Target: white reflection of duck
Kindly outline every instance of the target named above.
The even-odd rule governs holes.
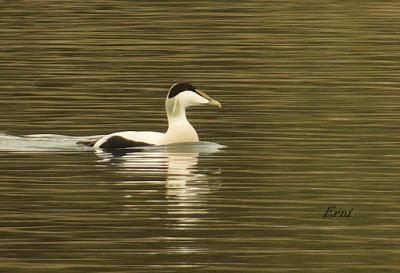
[[[129,178],[118,183],[120,185],[142,185],[147,183],[151,185],[165,184],[165,205],[166,213],[176,220],[172,227],[178,229],[186,229],[198,224],[204,218],[199,215],[205,215],[209,213],[209,208],[206,197],[214,189],[220,187],[217,176],[221,173],[220,168],[200,168],[198,163],[201,158],[210,154],[216,153],[226,146],[207,142],[200,142],[192,144],[180,144],[146,147],[138,151],[126,151],[126,149],[112,150],[108,152],[100,149],[96,150],[96,153],[100,158],[101,165],[116,167],[115,171],[122,177]],[[136,212],[142,208],[136,205],[131,198],[134,198],[131,190],[125,191],[126,202],[122,213],[129,214]],[[148,192],[147,189],[140,190],[140,194],[147,193],[154,193],[154,190],[150,188]],[[179,251],[189,251],[186,249],[179,249]],[[162,176],[166,175],[166,179]]]
[[[166,98],[165,105],[168,121],[168,130],[164,133],[144,131],[128,131],[113,133],[105,136],[95,141],[84,143],[95,148],[110,149],[142,146],[155,145],[165,145],[177,143],[187,143],[200,142],[197,133],[186,117],[186,108],[198,105],[212,105],[221,108],[221,104],[207,95],[207,94],[198,90],[192,85],[189,83],[178,83],[171,86]]]
[[[201,172],[197,166],[200,154],[208,154],[215,153],[221,150],[224,146],[218,144],[207,142],[201,142],[193,144],[178,144],[153,147],[148,147],[138,150],[117,149],[106,151],[100,149],[96,150],[96,154],[100,157],[99,163],[108,163],[119,168],[115,171],[122,174],[129,174],[162,175],[166,174],[166,179],[165,184],[167,197],[174,197],[178,199],[184,199],[196,194],[197,191],[208,191],[208,185],[206,188],[208,178],[208,174]],[[188,187],[188,182],[192,182]]]

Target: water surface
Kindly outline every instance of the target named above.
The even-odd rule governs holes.
[[[400,4],[395,1],[302,2],[296,1],[202,1],[198,2],[166,1],[35,1],[0,1],[0,241],[0,272],[294,272],[398,272],[400,256],[399,237],[400,148],[399,39]],[[77,146],[74,141],[91,136],[126,130],[166,131],[164,100],[170,84],[187,80],[223,103],[222,111],[203,107],[190,109],[189,117],[204,142],[194,145],[110,154]],[[331,206],[353,211],[349,218],[323,218],[326,209]]]

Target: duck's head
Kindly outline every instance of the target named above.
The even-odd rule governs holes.
[[[192,84],[185,82],[181,83],[177,83],[172,85],[168,93],[166,100],[166,104],[167,112],[174,112],[179,109],[186,109],[187,107],[201,105],[209,105],[216,106],[222,108],[221,103],[213,99],[205,93],[196,89]]]

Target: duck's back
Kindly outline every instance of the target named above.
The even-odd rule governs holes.
[[[111,149],[116,148],[122,148],[143,146],[156,145],[160,144],[161,139],[164,135],[163,133],[146,131],[125,131],[123,132],[119,132],[110,134],[103,137],[96,142],[93,146],[95,148]]]

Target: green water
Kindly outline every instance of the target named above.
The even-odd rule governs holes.
[[[400,145],[399,132],[400,82],[400,3],[393,1],[201,1],[56,1],[37,0],[33,1],[0,1],[0,132],[4,134],[0,139],[0,271],[9,273],[30,272],[149,272],[153,273],[182,272],[400,272],[400,258]],[[201,140],[226,146],[222,149],[213,147],[182,147],[114,155],[96,152],[71,145],[69,137],[52,137],[40,141],[47,149],[33,149],[30,140],[11,137],[35,134],[53,134],[83,137],[127,130],[166,131],[164,100],[170,84],[187,80],[223,103],[222,111],[205,107],[190,109],[188,115]],[[323,218],[325,211],[332,206],[344,210],[353,210],[350,218]],[[49,149],[55,142],[64,148]]]

